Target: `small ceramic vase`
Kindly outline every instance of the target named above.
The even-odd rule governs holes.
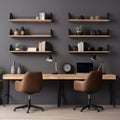
[[[15,61],[13,61],[10,71],[11,74],[15,74],[16,72],[15,65]]]
[[[14,35],[19,35],[19,32],[17,28],[14,32]]]
[[[17,69],[17,74],[21,74],[21,67],[19,65]]]

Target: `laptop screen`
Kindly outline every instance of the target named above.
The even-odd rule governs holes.
[[[77,64],[76,62],[77,72],[78,73],[88,73],[93,70],[93,63],[89,62],[78,62]]]

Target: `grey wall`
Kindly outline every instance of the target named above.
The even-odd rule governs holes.
[[[47,63],[45,60],[47,56],[46,54],[12,54],[8,52],[10,44],[15,44],[13,43],[19,42],[24,45],[31,46],[37,46],[39,41],[45,40],[50,42],[53,46],[55,53],[56,58],[58,62],[59,73],[63,73],[62,70],[62,65],[67,62],[71,63],[75,68],[75,63],[79,61],[90,61],[91,54],[86,54],[82,55],[76,54],[70,54],[66,51],[68,51],[68,44],[75,45],[81,40],[71,39],[67,37],[68,33],[68,28],[72,28],[75,24],[68,22],[68,13],[70,12],[75,15],[82,15],[80,14],[89,15],[96,15],[105,16],[107,12],[110,12],[113,20],[109,23],[89,23],[83,24],[84,26],[99,29],[99,28],[104,30],[108,27],[112,32],[112,37],[105,39],[83,39],[84,41],[89,43],[96,46],[94,47],[101,46],[105,47],[109,43],[111,52],[110,54],[102,54],[98,56],[104,61],[105,67],[105,73],[114,73],[119,75],[119,70],[120,52],[119,48],[120,42],[119,26],[120,28],[120,18],[119,13],[120,9],[119,4],[119,0],[61,0],[39,0],[41,1],[35,0],[1,0],[0,3],[0,67],[5,69],[5,73],[9,73],[12,62],[14,61],[18,64],[21,64],[28,71],[41,71],[44,73],[50,73],[54,72],[54,67],[53,63]],[[52,28],[54,32],[54,38],[50,39],[13,39],[8,36],[10,27],[14,29],[23,26],[28,29],[34,33],[47,32]],[[34,16],[42,11],[49,13],[53,13],[54,18],[54,22],[45,24],[38,23],[12,23],[8,21],[10,12],[14,13],[17,16],[23,16],[27,17]],[[33,100],[38,103],[49,104],[56,104],[57,98],[56,100],[57,94],[57,83],[54,81],[45,81],[43,91],[39,94],[33,95],[35,96]],[[85,103],[86,95],[77,93],[73,91],[72,82],[64,82],[66,101],[69,104]],[[109,104],[110,101],[109,96],[109,89],[108,82],[104,82],[102,90],[95,94],[95,102],[103,104]],[[21,103],[25,102],[24,94],[18,93],[14,90],[14,84],[15,83],[11,82],[10,93],[10,103]],[[116,96],[116,103],[119,104],[119,89],[120,91],[119,84],[119,78],[116,82],[116,87],[117,91]]]

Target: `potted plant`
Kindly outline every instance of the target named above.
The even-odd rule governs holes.
[[[76,34],[79,34],[77,35],[81,34],[80,35],[84,33],[83,32],[84,29],[82,25],[76,25],[74,28],[76,32]]]
[[[20,43],[16,43],[15,46],[15,50],[18,51],[20,50],[21,44]]]

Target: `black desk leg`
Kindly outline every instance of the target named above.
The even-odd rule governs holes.
[[[3,83],[3,106],[5,106],[5,104],[9,104],[9,93],[10,81],[8,80],[4,80]]]
[[[113,106],[114,108],[115,106],[115,81],[111,81],[109,82],[110,86],[110,102]]]
[[[57,82],[57,107],[60,107],[61,103],[61,81],[59,79]]]

